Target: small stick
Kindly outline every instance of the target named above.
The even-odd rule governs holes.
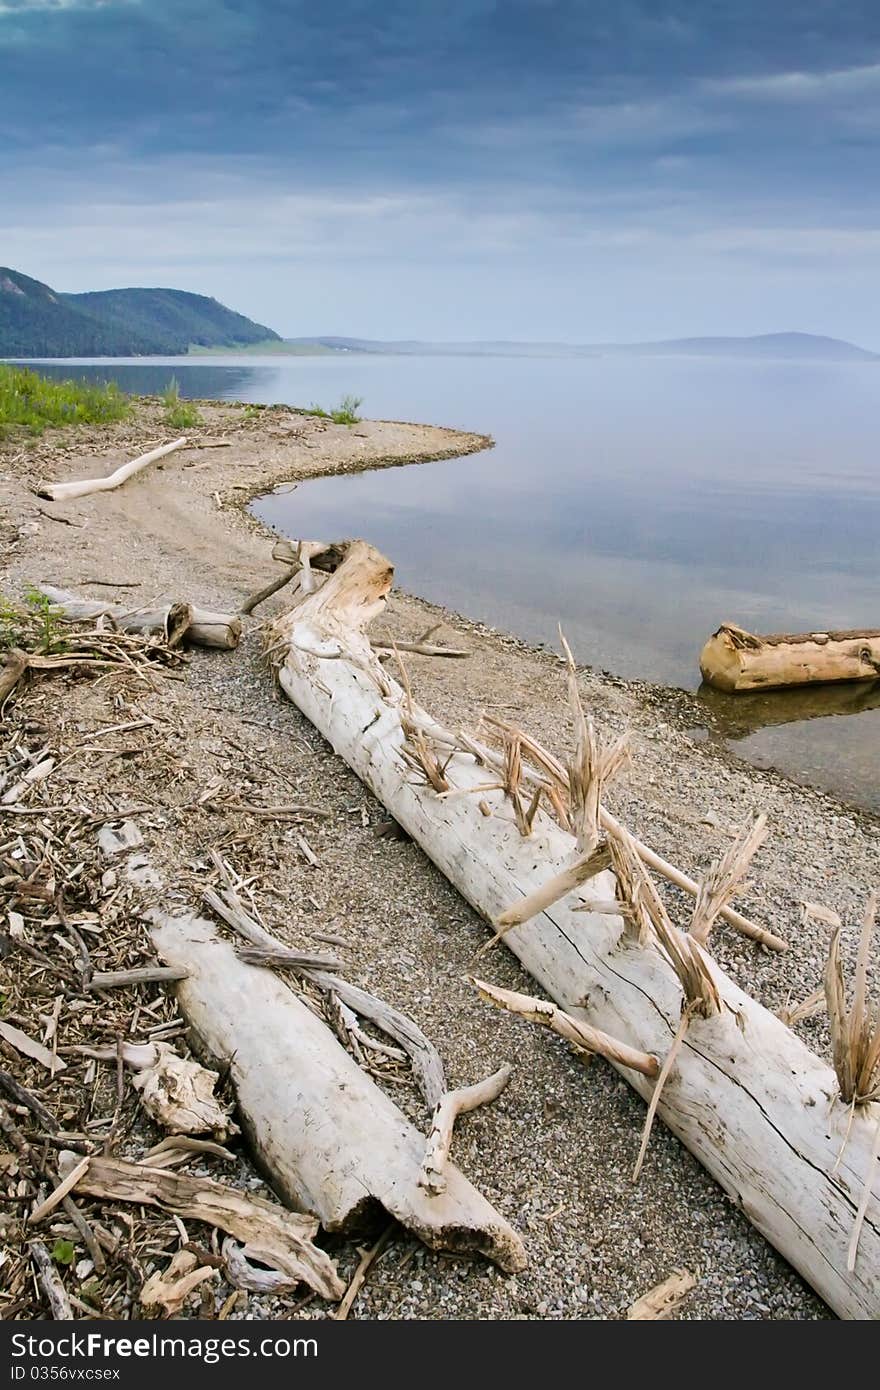
[[[469,1112],[496,1099],[506,1087],[512,1073],[511,1065],[505,1063],[494,1073],[480,1082],[446,1093],[439,1101],[434,1110],[418,1184],[433,1196],[438,1196],[445,1192],[447,1184],[445,1169],[451,1145],[454,1125],[458,1115]]]
[[[496,920],[496,935],[481,948],[480,955],[486,952],[513,927],[525,923],[564,897],[608,867],[611,861],[610,851],[602,844],[580,858],[571,866],[563,870],[524,898],[504,911]]]
[[[296,578],[302,568],[298,562],[284,571],[281,575],[253,594],[239,606],[239,615],[250,615],[256,607]]]
[[[109,581],[105,579],[95,578],[84,578],[75,582],[80,584],[114,588],[131,588],[142,587],[142,581]]]
[[[53,1320],[73,1321],[73,1312],[66,1292],[45,1244],[41,1241],[35,1240],[28,1243],[32,1259],[37,1268],[38,1280],[47,1300]]]
[[[369,1250],[361,1250],[360,1259],[349,1286],[334,1315],[335,1320],[342,1320],[346,1319],[371,1267],[378,1257],[385,1249],[395,1228],[396,1223],[392,1222]]]
[[[181,437],[176,440],[161,446],[122,465],[109,475],[100,478],[55,484],[41,485],[38,490],[39,495],[53,501],[63,501],[117,488],[129,478],[151,463],[188,444],[187,437]]]
[[[12,1077],[10,1073],[0,1068],[0,1090],[16,1103],[24,1106],[30,1110],[45,1130],[54,1133],[60,1128],[59,1123],[38,1097],[28,1090]]]
[[[102,1250],[93,1229],[71,1196],[67,1195],[62,1202],[63,1208],[78,1230],[89,1252],[97,1272],[103,1272],[106,1264]]]
[[[374,651],[399,651],[416,654],[428,657],[442,657],[456,659],[462,659],[470,657],[472,653],[467,650],[425,643],[420,641],[412,642],[398,640],[394,642],[375,641],[370,644]]]
[[[634,1183],[638,1180],[645,1156],[661,1094],[684,1038],[691,1016],[691,1010],[686,1006],[683,1010],[671,1045],[667,1053],[655,1085],[644,1124],[639,1152],[632,1177]]]
[[[265,947],[250,945],[236,946],[236,953],[245,963],[265,968],[280,968],[300,972],[317,969],[340,969],[341,962],[333,956],[321,953],[306,953],[289,948],[279,943],[276,947]]]
[[[91,1162],[91,1156],[86,1156],[75,1166],[47,1198],[32,1211],[28,1219],[29,1224],[36,1225],[52,1212],[74,1188],[86,1172]]]
[[[124,987],[151,982],[169,983],[187,978],[188,972],[183,969],[159,966],[147,966],[128,970],[101,972],[94,972],[88,985],[93,991]]]
[[[60,524],[73,527],[81,530],[84,526],[84,522],[75,521],[69,518],[58,516],[54,514],[42,507],[38,507],[37,510],[39,514]]]
[[[880,1115],[878,1118],[874,1140],[868,1162],[865,1182],[848,1249],[847,1262],[847,1269],[850,1274],[854,1271],[861,1232],[871,1195],[873,1186],[874,1168],[880,1153]]]
[[[469,980],[485,1001],[546,1027],[570,1043],[581,1053],[597,1053],[618,1064],[653,1078],[659,1076],[660,1064],[655,1056],[636,1050],[564,1012],[551,1002],[489,984],[470,976]]]

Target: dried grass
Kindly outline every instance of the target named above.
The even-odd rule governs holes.
[[[741,885],[749,864],[767,835],[766,816],[762,814],[742,829],[723,856],[713,864],[701,882],[691,921],[690,935],[702,944],[706,944],[712,927],[721,910],[730,903]]]
[[[825,975],[825,993],[832,1041],[833,1061],[841,1097],[846,1104],[863,1105],[880,1099],[880,999],[870,1002],[868,995],[868,967],[877,911],[877,894],[871,894],[863,918],[855,974],[852,1006],[847,1006],[846,989],[839,955],[841,928],[836,928],[830,946]]]

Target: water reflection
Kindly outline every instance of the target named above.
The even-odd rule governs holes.
[[[880,680],[847,682],[771,691],[750,691],[731,695],[702,682],[696,696],[711,714],[715,728],[728,740],[740,740],[767,728],[834,716],[859,714],[880,708]]]

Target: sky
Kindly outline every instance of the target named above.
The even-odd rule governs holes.
[[[783,331],[830,333],[880,350],[880,7],[875,0],[0,0],[0,261],[66,291],[163,284],[214,296],[284,334],[589,342]]]

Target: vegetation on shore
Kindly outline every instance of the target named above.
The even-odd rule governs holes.
[[[181,399],[179,383],[173,377],[161,397],[162,402],[165,407],[164,422],[171,427],[178,429],[189,429],[202,425],[204,421],[194,401]]]
[[[131,399],[114,383],[98,384],[75,380],[57,380],[44,377],[29,369],[0,364],[0,437],[18,427],[38,436],[46,428],[85,423],[108,423],[126,418],[131,412]]]
[[[342,397],[338,405],[329,411],[314,403],[309,408],[308,413],[324,419],[328,419],[337,424],[352,425],[360,422],[360,416],[356,413],[363,402],[363,398],[348,394]]]
[[[25,588],[24,603],[17,602],[0,591],[0,653],[11,650],[20,649],[41,655],[58,654],[66,649],[65,635],[48,598],[32,585]]]

